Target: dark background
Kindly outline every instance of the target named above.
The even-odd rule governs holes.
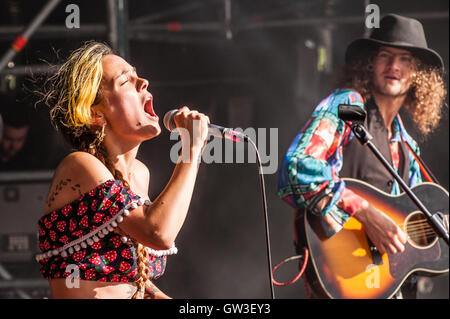
[[[212,123],[235,128],[278,128],[277,166],[289,145],[314,108],[330,91],[334,74],[342,64],[346,47],[353,40],[364,35],[364,11],[368,1],[231,0],[231,39],[226,38],[224,1],[206,0],[187,1],[175,0],[156,1],[128,0],[127,5],[128,21],[125,25],[128,37],[126,59],[136,67],[139,75],[150,80],[149,91],[153,94],[155,112],[162,118],[166,111],[187,105],[209,115]],[[155,283],[169,295],[176,298],[269,298],[269,293],[263,215],[256,163],[212,164],[201,165],[188,217],[177,239],[178,255],[169,257],[166,274]],[[45,21],[44,26],[35,33],[26,46],[14,59],[15,66],[54,64],[59,63],[86,40],[108,41],[107,30],[108,14],[106,1],[62,1]],[[26,171],[52,170],[69,150],[48,122],[48,111],[44,108],[33,108],[33,86],[28,75],[12,75],[6,69],[1,74],[2,100],[6,94],[15,96],[31,115],[32,130],[24,152],[32,155]],[[429,46],[441,54],[448,71],[448,1],[403,1],[376,1],[383,15],[391,12],[419,18],[424,26]],[[273,265],[294,254],[293,210],[277,196],[277,173],[265,175]],[[142,144],[138,158],[149,166],[151,173],[150,198],[155,198],[168,182],[174,166],[169,157],[170,148],[175,142],[169,140],[169,133],[164,130],[160,136]],[[0,0],[0,54],[6,51],[22,27],[29,23],[46,2],[42,1]],[[444,187],[448,190],[448,112],[446,108],[439,128],[425,140],[419,140],[424,159]],[[275,287],[276,298],[306,298],[303,284],[301,280],[287,287]],[[65,29],[66,6],[71,3],[80,5],[81,29]],[[424,297],[448,298],[448,275],[435,281],[435,290]],[[276,280],[287,281],[296,275],[297,265],[293,262],[281,268],[276,274]],[[183,27],[177,33],[165,30],[170,22],[178,22]],[[406,118],[408,130],[415,137],[419,136]],[[38,276],[37,263],[26,273]],[[0,225],[2,233],[7,233],[7,225]],[[321,51],[327,56],[324,64],[320,57]],[[138,18],[151,17],[140,25]],[[175,7],[186,9],[169,14]],[[41,75],[37,71],[32,79],[38,80]],[[186,32],[183,26],[198,28]],[[11,266],[11,273],[23,268]],[[446,71],[445,78],[447,88],[448,75]]]

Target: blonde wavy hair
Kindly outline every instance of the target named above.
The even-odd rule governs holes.
[[[422,63],[418,57],[413,56],[411,85],[407,95],[404,107],[410,114],[414,123],[422,134],[424,138],[437,127],[442,116],[445,105],[444,100],[447,93],[441,73],[440,69]],[[358,91],[366,103],[371,97],[373,69],[373,60],[379,49],[375,49],[363,57],[345,65],[338,73],[338,77],[335,83],[335,87],[340,88],[350,88]]]
[[[43,91],[37,92],[40,97],[38,103],[45,103],[50,109],[50,117],[53,124],[64,136],[74,150],[87,152],[97,157],[111,172],[115,179],[121,180],[126,188],[130,186],[119,170],[115,168],[113,163],[110,159],[107,151],[103,144],[104,127],[99,128],[93,125],[93,115],[91,111],[91,106],[99,103],[102,99],[101,88],[103,71],[102,66],[102,57],[114,53],[110,47],[102,43],[90,41],[71,53],[67,60],[54,75],[46,79]],[[144,246],[133,240],[136,249],[138,278],[136,282],[137,290],[132,297],[134,299],[142,297],[142,292],[148,279],[148,253]]]

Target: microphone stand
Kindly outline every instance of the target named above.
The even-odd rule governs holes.
[[[432,214],[428,210],[423,204],[410,189],[399,175],[395,171],[389,163],[378,150],[370,140],[373,138],[360,121],[356,121],[350,122],[344,119],[344,121],[352,130],[354,134],[358,139],[362,145],[367,145],[369,148],[391,174],[414,203],[424,214],[433,228],[436,233],[449,245],[449,234],[439,216],[438,211]]]

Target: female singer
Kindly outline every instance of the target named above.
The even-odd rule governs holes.
[[[162,276],[165,268],[167,255],[177,252],[174,242],[185,220],[193,192],[198,169],[197,161],[206,143],[209,117],[185,107],[181,108],[174,117],[183,145],[180,157],[188,156],[194,160],[178,162],[166,187],[152,203],[148,197],[150,176],[148,167],[136,158],[140,144],[161,134],[159,119],[154,111],[152,94],[148,90],[148,80],[139,77],[134,67],[102,43],[89,42],[74,51],[58,72],[47,80],[42,99],[50,108],[51,120],[73,147],[73,151],[57,167],[50,188],[43,217],[38,221],[40,253],[36,258],[41,266],[41,274],[48,280],[53,298],[169,298],[149,280]]]

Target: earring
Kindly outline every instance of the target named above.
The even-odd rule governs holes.
[[[89,148],[90,149],[94,150],[99,147],[102,143],[104,139],[105,135],[105,129],[106,123],[104,123],[101,128],[102,129],[97,129],[95,132],[95,139],[90,143]]]
[[[105,128],[106,124],[105,122],[102,126],[101,130],[97,130],[96,135],[96,143],[95,141],[96,146],[98,146],[103,142],[105,135]]]

